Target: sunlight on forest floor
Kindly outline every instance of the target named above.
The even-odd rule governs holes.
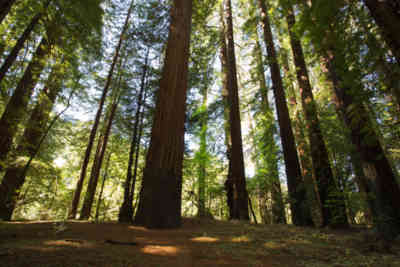
[[[304,228],[285,225],[257,225],[240,222],[228,222],[194,219],[184,219],[183,227],[172,230],[151,230],[141,227],[115,223],[98,223],[69,221],[65,223],[65,229],[60,232],[55,231],[55,222],[28,222],[0,223],[0,266],[146,266],[172,266],[176,267],[197,266],[267,266],[333,266],[337,267],[352,266],[374,266],[392,267],[400,266],[400,242],[396,242],[390,253],[378,253],[371,248],[371,244],[364,240],[365,230],[356,228],[346,231],[335,231],[327,229]]]

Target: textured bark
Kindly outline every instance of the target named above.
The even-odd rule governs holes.
[[[375,21],[379,27],[387,44],[391,50],[399,65],[400,65],[400,35],[399,37],[400,29],[400,0],[364,0],[364,1],[370,12]]]
[[[233,184],[231,172],[231,162],[230,158],[232,142],[231,142],[229,121],[229,117],[228,92],[228,87],[227,72],[228,74],[227,65],[227,57],[226,34],[226,29],[223,12],[225,6],[221,5],[221,12],[220,17],[221,21],[220,40],[221,44],[220,51],[220,56],[222,75],[222,98],[224,105],[224,129],[225,137],[226,153],[228,161],[228,171],[227,178],[224,184],[225,189],[227,194],[227,203],[229,211],[229,214],[233,214]]]
[[[34,88],[38,81],[47,61],[47,58],[50,52],[52,41],[50,38],[43,37],[32,59],[19,82],[4,111],[0,120],[0,170],[4,167],[7,156],[11,149],[13,140],[19,125],[25,116],[25,112],[27,109],[29,101],[33,93]]]
[[[296,69],[297,81],[298,81],[302,103],[303,112],[305,119],[311,150],[311,155],[313,171],[317,182],[319,195],[322,207],[323,222],[322,226],[329,225],[335,227],[347,227],[348,225],[345,206],[344,197],[338,189],[335,182],[330,164],[329,158],[320,127],[319,119],[317,113],[317,108],[314,99],[302,48],[301,44],[299,39],[293,31],[295,23],[295,18],[293,8],[289,7],[288,11],[287,20],[289,28],[290,41]]]
[[[192,10],[192,0],[174,0],[171,9],[171,22],[166,51],[166,56],[158,92],[149,150],[147,155],[143,178],[139,209],[134,221],[149,228],[175,228],[181,225],[182,164],[184,148],[184,127],[186,107],[186,96],[188,77],[188,64]]]
[[[46,129],[55,100],[62,87],[61,88],[62,77],[60,77],[61,69],[61,65],[56,63],[50,75],[45,88],[41,92],[39,96],[38,101],[33,110],[20,142],[16,149],[15,157],[22,157],[26,156],[34,158],[42,137],[45,133]],[[0,219],[7,220],[11,220],[12,215],[19,193],[19,191],[25,181],[26,175],[24,162],[22,163],[17,160],[16,163],[7,168],[0,187]]]
[[[132,166],[134,165],[134,156],[136,149],[139,145],[140,140],[138,136],[139,125],[141,120],[141,112],[142,104],[144,100],[143,95],[145,90],[146,84],[145,82],[147,74],[149,50],[148,49],[143,68],[140,87],[139,94],[137,98],[137,103],[135,115],[135,120],[131,142],[129,156],[127,175],[124,187],[124,199],[120,209],[118,218],[119,222],[132,222],[133,218],[133,203],[134,184],[136,183],[136,178],[133,182],[132,170]],[[131,193],[132,188],[133,192]]]
[[[355,88],[348,88],[338,74],[339,65],[337,55],[341,55],[332,48],[326,51],[324,62],[328,69],[328,75],[333,84],[333,91],[335,98],[335,103],[340,110],[345,123],[351,132],[351,138],[360,156],[362,166],[366,181],[365,184],[368,196],[368,201],[374,216],[374,222],[381,237],[387,240],[394,240],[400,233],[400,188],[395,175],[380,143],[368,113],[363,104],[354,92]]]
[[[127,31],[131,14],[133,10],[133,0],[132,1],[130,7],[127,14],[126,18],[119,40],[117,47],[116,47],[112,63],[109,70],[105,85],[103,89],[102,95],[100,99],[99,105],[92,128],[90,134],[87,147],[85,153],[81,170],[74,194],[69,213],[68,218],[73,219],[76,217],[77,210],[79,205],[80,197],[82,190],[84,181],[86,177],[86,173],[89,162],[92,149],[94,141],[100,121],[103,110],[104,103],[111,83],[114,72],[115,66],[119,58],[120,52],[126,31]]]
[[[24,31],[5,60],[3,64],[0,69],[0,83],[1,83],[7,72],[12,65],[15,61],[19,53],[24,46],[25,43],[29,38],[36,25],[37,25],[45,13],[47,8],[50,3],[50,0],[45,3],[45,5],[42,11],[39,12],[33,17],[31,21],[25,29]]]
[[[108,142],[109,137],[111,133],[111,129],[115,115],[119,102],[119,96],[117,96],[113,103],[111,104],[108,116],[106,116],[104,128],[99,138],[95,156],[87,189],[83,205],[81,210],[80,219],[85,220],[89,218],[91,214],[91,208],[92,208],[95,195],[101,168]]]
[[[278,63],[270,24],[267,12],[267,7],[265,1],[261,0],[258,0],[261,9],[265,43],[267,49],[269,62],[271,71],[271,75],[277,111],[285,163],[290,201],[292,220],[295,225],[311,225],[313,224],[310,211],[307,202],[306,193],[306,189],[302,179],[299,161],[296,149],[287,105],[282,80]]]
[[[245,171],[244,162],[242,140],[239,101],[239,92],[237,79],[236,62],[234,47],[232,12],[231,0],[227,0],[226,5],[225,16],[227,28],[226,34],[227,44],[227,79],[228,91],[229,117],[230,135],[232,144],[230,154],[230,162],[233,196],[232,202],[233,208],[233,213],[229,215],[231,219],[249,220],[248,199],[248,193],[246,187]]]
[[[16,0],[0,0],[0,24],[1,24],[7,15],[10,11],[13,5],[14,3],[15,5]]]

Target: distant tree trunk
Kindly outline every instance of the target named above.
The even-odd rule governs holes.
[[[322,207],[323,221],[323,226],[329,225],[335,227],[348,227],[344,197],[339,191],[336,185],[333,175],[329,160],[328,152],[324,142],[317,113],[317,108],[314,99],[302,48],[301,44],[299,39],[293,31],[295,23],[295,18],[293,9],[291,6],[288,10],[287,21],[289,28],[289,34],[296,70],[303,110],[310,143],[312,164],[315,177],[317,181],[319,195]]]
[[[42,11],[38,12],[32,19],[31,21],[25,29],[24,31],[3,63],[3,64],[0,69],[0,83],[1,83],[9,69],[15,61],[19,53],[24,46],[25,43],[29,38],[36,25],[38,24],[40,20],[46,12],[46,10],[49,4],[50,4],[50,0],[48,0],[45,4]]]
[[[143,178],[139,209],[135,218],[135,222],[150,228],[174,228],[181,226],[182,167],[184,147],[184,127],[186,107],[186,96],[188,77],[188,64],[192,10],[192,0],[174,0],[171,9],[171,21],[165,60],[158,93],[149,150],[147,156]]]
[[[103,176],[103,178],[100,192],[98,198],[96,209],[95,217],[95,221],[98,221],[100,208],[102,200],[102,197],[104,189],[105,184],[108,174],[109,165],[112,153],[112,151],[110,151],[108,155],[104,171]]]
[[[279,67],[275,50],[271,28],[268,16],[266,3],[262,0],[258,0],[261,9],[265,43],[267,49],[273,85],[273,90],[275,98],[283,150],[285,163],[292,218],[293,224],[301,226],[312,225],[313,223],[306,195],[306,190],[305,185],[302,179],[299,161],[296,149],[287,105]]]
[[[32,59],[19,82],[0,119],[0,170],[4,167],[7,156],[11,149],[13,140],[19,125],[25,116],[28,104],[33,92],[47,61],[47,58],[50,52],[53,41],[44,37],[43,37]]]
[[[0,24],[1,24],[9,12],[10,12],[11,8],[16,1],[17,0],[0,0]]]
[[[229,118],[230,131],[232,144],[230,155],[231,178],[233,185],[233,214],[230,214],[231,219],[249,220],[248,199],[248,193],[246,187],[245,171],[244,162],[242,140],[239,101],[239,97],[236,66],[236,61],[234,47],[232,12],[231,0],[227,0],[226,5],[225,16],[227,28],[226,34],[227,38],[227,66],[228,102],[230,107]]]
[[[272,217],[273,223],[281,223],[286,224],[285,207],[283,200],[279,176],[278,163],[278,158],[276,154],[278,153],[278,148],[274,138],[274,136],[277,132],[274,116],[268,100],[268,90],[264,72],[263,57],[261,47],[257,36],[256,46],[257,74],[259,81],[262,100],[262,107],[266,120],[264,133],[264,137],[269,145],[268,148],[272,151],[263,151],[265,162],[269,172],[269,177],[265,177],[270,181],[271,186],[270,190],[272,199]]]
[[[124,187],[124,199],[120,209],[118,218],[119,222],[132,222],[133,218],[133,193],[131,194],[132,183],[135,183],[136,181],[132,182],[132,168],[134,161],[134,156],[137,146],[139,146],[140,139],[138,137],[138,130],[141,118],[141,110],[142,104],[144,100],[143,95],[145,90],[146,84],[146,80],[148,65],[149,49],[148,49],[143,68],[139,93],[137,97],[137,103],[135,115],[135,120],[130,148],[127,175]],[[134,191],[134,185],[133,188]]]
[[[104,128],[100,135],[92,168],[90,177],[85,197],[80,216],[80,220],[86,220],[90,217],[97,186],[101,168],[108,142],[109,137],[111,132],[111,129],[115,115],[119,102],[120,97],[121,96],[117,95],[114,100],[110,107],[109,113],[104,122]]]
[[[200,145],[199,152],[200,156],[199,160],[200,160],[198,167],[198,212],[197,217],[204,217],[207,215],[206,210],[206,179],[207,173],[206,169],[207,165],[207,139],[208,117],[207,109],[208,89],[206,88],[208,87],[202,89],[203,102],[201,108],[201,115],[200,122],[201,120],[200,141]],[[208,81],[203,81],[207,87],[208,86]]]
[[[364,1],[370,12],[375,21],[379,27],[388,46],[391,50],[393,54],[397,61],[398,65],[400,65],[400,35],[399,37],[400,29],[400,2],[397,0],[364,0]]]
[[[38,148],[42,137],[45,133],[46,129],[55,100],[62,88],[61,84],[62,80],[61,74],[62,67],[60,63],[56,63],[50,75],[45,88],[41,92],[24,132],[21,140],[16,150],[16,157],[24,157],[22,156],[34,157]],[[14,210],[19,193],[19,191],[25,181],[26,174],[24,162],[19,162],[17,158],[16,163],[7,167],[4,177],[0,186],[0,219],[10,221]]]
[[[89,162],[92,149],[103,110],[104,103],[111,83],[114,72],[115,66],[119,58],[120,52],[124,38],[126,32],[128,28],[131,15],[133,9],[133,5],[134,1],[132,0],[126,18],[122,31],[120,35],[118,44],[115,51],[112,63],[109,70],[105,85],[103,89],[102,95],[100,99],[99,105],[93,125],[90,134],[87,147],[85,153],[79,179],[77,183],[68,217],[68,218],[73,219],[76,217],[77,210],[79,205],[80,197],[82,191],[83,185],[86,175],[86,173]]]
[[[387,240],[392,240],[400,234],[400,188],[395,175],[380,143],[377,135],[372,125],[369,115],[362,102],[353,94],[354,88],[343,87],[345,83],[339,78],[337,71],[339,66],[335,51],[332,49],[326,51],[324,62],[328,69],[328,74],[333,84],[335,103],[339,108],[346,124],[351,131],[351,135],[352,141],[359,153],[366,181],[368,201],[374,216],[374,222],[381,237]]]
[[[220,16],[221,18],[221,26],[220,39],[221,45],[220,52],[220,56],[222,75],[222,95],[224,106],[224,129],[225,137],[226,153],[228,161],[228,171],[227,178],[224,184],[225,189],[227,194],[227,203],[230,215],[234,213],[233,206],[233,183],[231,169],[231,149],[232,145],[230,133],[229,115],[230,113],[228,102],[228,81],[227,72],[228,74],[227,65],[227,57],[226,34],[226,28],[224,18],[224,6],[222,3]]]

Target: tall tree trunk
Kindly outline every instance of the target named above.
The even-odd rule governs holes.
[[[347,227],[348,225],[345,206],[344,197],[339,191],[335,182],[329,160],[328,152],[326,148],[320,127],[319,119],[317,113],[317,108],[314,99],[302,48],[300,41],[294,32],[295,18],[293,8],[288,7],[287,21],[289,28],[290,41],[296,69],[297,80],[299,85],[301,99],[310,143],[311,151],[312,166],[318,187],[319,195],[322,207],[323,222],[323,226],[329,225],[335,227]]]
[[[207,215],[206,210],[206,180],[207,172],[206,170],[208,158],[207,149],[207,138],[208,120],[207,103],[208,95],[208,91],[207,87],[208,85],[208,81],[203,81],[206,87],[202,89],[203,101],[201,108],[201,123],[200,138],[199,159],[200,161],[198,167],[198,212],[197,217],[204,217]]]
[[[49,0],[45,3],[45,4],[42,11],[38,12],[32,19],[31,21],[25,29],[24,31],[3,63],[3,64],[0,69],[0,83],[1,83],[9,69],[15,61],[19,53],[24,46],[25,42],[27,41],[35,27],[46,12],[47,8],[51,1]]]
[[[400,188],[395,175],[380,143],[377,135],[372,125],[369,115],[362,102],[356,96],[353,92],[355,88],[348,88],[338,74],[339,65],[338,64],[339,60],[335,57],[339,54],[333,48],[326,52],[324,62],[328,69],[328,75],[333,84],[335,103],[339,108],[346,125],[350,128],[352,141],[359,153],[366,181],[368,199],[374,218],[374,222],[381,237],[387,240],[392,240],[400,234]]]
[[[0,24],[1,24],[7,15],[10,11],[13,5],[16,1],[17,0],[0,0]]]
[[[11,149],[13,140],[19,125],[25,116],[26,110],[34,89],[47,62],[47,58],[50,53],[52,43],[51,36],[49,38],[43,37],[32,59],[19,82],[0,119],[0,170],[4,167],[7,156]]]
[[[271,151],[263,151],[264,153],[263,157],[265,158],[268,169],[270,171],[270,175],[269,179],[271,182],[272,214],[273,223],[281,223],[286,224],[285,207],[283,200],[280,180],[279,177],[278,163],[278,159],[276,155],[278,152],[278,148],[274,138],[274,136],[277,132],[277,131],[273,114],[268,98],[268,90],[264,72],[264,67],[262,59],[263,57],[261,48],[257,35],[256,47],[257,59],[258,63],[257,65],[257,69],[260,85],[261,94],[262,100],[262,108],[264,111],[264,115],[267,119],[265,127],[264,135],[267,141],[270,145]],[[269,154],[267,159],[267,154]]]
[[[16,157],[25,157],[23,156],[33,157],[36,153],[42,137],[45,133],[46,129],[46,125],[49,121],[51,111],[53,107],[56,98],[61,89],[62,77],[60,76],[62,73],[62,63],[56,63],[50,75],[45,88],[41,92],[39,96],[38,101],[33,110],[21,140],[16,150]],[[0,219],[7,220],[11,220],[12,214],[14,210],[19,191],[25,181],[26,174],[24,162],[19,162],[17,158],[15,165],[8,166],[0,186]]]
[[[364,1],[370,12],[375,21],[379,27],[388,46],[391,50],[399,65],[400,65],[400,35],[399,37],[400,29],[400,2],[395,0],[364,0]]]
[[[76,217],[77,210],[78,208],[83,185],[86,175],[87,168],[89,163],[91,153],[93,145],[103,110],[104,103],[111,83],[114,72],[115,66],[119,58],[120,52],[124,39],[124,37],[129,25],[129,21],[133,10],[133,5],[134,1],[132,0],[126,18],[119,40],[117,47],[116,47],[113,59],[100,100],[99,105],[93,125],[90,134],[87,147],[85,153],[81,170],[79,179],[77,183],[68,217],[68,218],[73,219]]]
[[[135,115],[135,120],[130,148],[127,175],[124,187],[124,199],[120,209],[118,218],[119,222],[132,222],[133,218],[133,199],[133,195],[130,191],[132,187],[132,168],[134,161],[134,156],[137,146],[139,146],[138,130],[141,118],[141,109],[144,99],[143,95],[145,90],[146,84],[146,79],[148,67],[149,48],[147,52],[144,65],[143,67],[141,81],[139,93],[137,97],[137,103]]]
[[[188,77],[188,64],[192,10],[192,0],[174,0],[171,9],[171,21],[164,65],[157,98],[149,150],[147,156],[143,178],[139,209],[135,218],[136,222],[150,228],[174,228],[181,226],[182,167],[184,147],[184,127],[186,107],[186,96]]]
[[[105,184],[108,174],[109,165],[112,153],[112,151],[110,151],[107,158],[106,165],[104,170],[102,183],[100,192],[98,198],[95,215],[95,221],[98,221],[100,208],[102,200],[102,197],[104,189]]]
[[[227,44],[227,65],[228,101],[230,108],[229,118],[230,132],[232,144],[230,156],[231,177],[233,184],[233,214],[230,215],[231,219],[249,220],[248,199],[248,193],[246,187],[245,171],[244,162],[242,141],[241,124],[239,102],[239,97],[236,66],[236,62],[234,46],[232,9],[231,0],[227,0],[226,5],[225,16],[227,28],[226,34]]]
[[[231,149],[232,145],[230,133],[229,115],[230,113],[228,102],[228,80],[227,57],[226,34],[226,27],[224,19],[224,6],[222,3],[220,16],[221,22],[220,39],[221,45],[220,52],[220,56],[222,75],[222,95],[224,106],[224,129],[225,137],[226,153],[228,161],[228,171],[227,178],[224,184],[225,189],[227,194],[227,203],[230,215],[234,213],[233,206],[233,184],[231,168]]]
[[[271,76],[273,84],[273,89],[278,117],[286,170],[289,195],[291,207],[292,220],[295,225],[312,225],[313,223],[306,195],[306,190],[305,185],[302,179],[299,161],[296,149],[287,105],[282,80],[278,63],[270,24],[268,14],[266,3],[262,0],[258,0],[261,9],[265,43],[267,48],[268,56],[271,72]]]
[[[117,91],[117,95],[114,100],[110,107],[108,115],[104,121],[105,125],[103,130],[100,135],[92,168],[90,177],[85,197],[80,216],[80,220],[86,220],[90,217],[97,186],[101,168],[108,142],[109,137],[111,132],[111,129],[117,108],[119,103],[120,97],[119,93]],[[119,92],[118,88],[115,89]]]

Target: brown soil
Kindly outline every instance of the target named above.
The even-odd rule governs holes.
[[[190,266],[264,266],[268,267],[279,266],[400,266],[400,247],[397,241],[389,253],[383,254],[375,252],[365,239],[365,235],[359,231],[338,232],[281,225],[255,225],[239,222],[227,222],[193,219],[185,219],[182,228],[175,230],[151,230],[126,224],[106,223],[97,224],[88,222],[69,221],[58,226],[53,222],[26,222],[0,223],[0,266],[142,266],[146,267],[157,266],[185,267]]]

